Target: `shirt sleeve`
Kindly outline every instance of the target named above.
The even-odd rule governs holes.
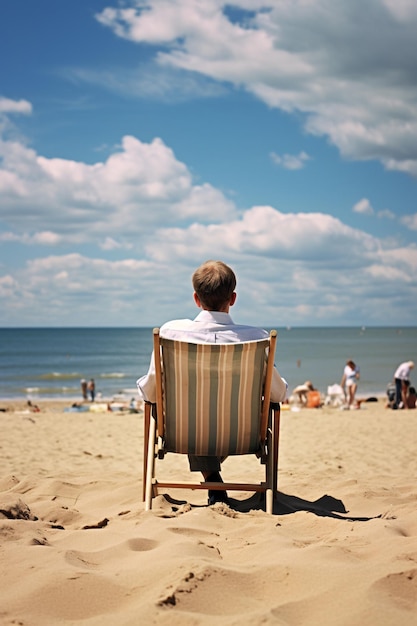
[[[272,377],[271,390],[271,394],[270,398],[271,402],[282,402],[286,399],[288,384],[285,379],[281,377],[277,369],[274,366]]]
[[[156,401],[156,393],[155,370],[154,353],[152,353],[149,369],[147,374],[139,378],[136,383],[139,395],[143,400],[148,402],[155,403]]]

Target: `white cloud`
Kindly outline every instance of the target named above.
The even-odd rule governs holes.
[[[387,209],[383,209],[377,212],[377,216],[380,218],[389,219],[395,219],[396,215],[391,210]]]
[[[359,201],[353,206],[353,210],[354,212],[366,215],[374,215],[374,210],[372,206],[367,198],[364,198]]]
[[[285,154],[281,156],[274,152],[270,153],[271,158],[274,163],[281,166],[285,169],[292,170],[297,170],[302,169],[305,165],[306,161],[310,160],[311,157],[302,150],[298,155]]]
[[[355,204],[352,208],[353,212],[365,215],[371,216],[375,216],[381,219],[395,219],[396,215],[392,211],[388,209],[384,209],[376,211],[375,210],[367,198],[363,198]]]
[[[18,101],[3,97],[0,96],[0,114],[23,114],[28,115],[32,113],[32,107],[31,103],[25,100],[20,100]]]
[[[350,228],[334,217],[320,213],[294,213],[285,214],[267,206],[258,206],[246,211],[241,219],[228,223],[213,225],[193,224],[185,229],[178,228],[162,229],[156,232],[152,242],[146,248],[147,254],[156,261],[168,262],[170,258],[189,260],[199,257],[222,256],[226,251],[230,258],[239,259],[240,255],[306,263],[319,267],[331,263],[334,269],[339,266],[350,267],[364,263],[367,258],[379,255],[379,244],[378,240],[360,231]],[[345,255],[343,251],[350,249],[350,255]]]
[[[62,236],[50,231],[42,231],[31,234],[26,233],[20,234],[9,232],[4,232],[0,233],[0,242],[17,242],[26,245],[36,245],[55,246],[62,242]]]
[[[283,214],[269,207],[253,207],[239,220],[217,225],[194,224],[183,229],[165,229],[157,232],[143,253],[143,258],[130,258],[114,261],[77,254],[57,255],[32,260],[0,279],[0,291],[5,297],[2,312],[2,324],[12,322],[18,312],[21,321],[34,324],[73,323],[75,308],[77,324],[116,324],[149,325],[162,323],[166,319],[193,315],[195,311],[192,300],[191,274],[198,264],[208,258],[221,258],[232,265],[238,274],[238,301],[233,314],[239,321],[266,325],[347,323],[358,315],[368,324],[385,324],[389,313],[399,319],[394,299],[384,306],[388,294],[395,292],[401,303],[401,323],[411,323],[417,307],[417,250],[415,246],[391,248],[385,243],[324,214]]]
[[[18,287],[16,280],[10,275],[0,276],[0,297],[4,299],[5,302],[7,302],[9,298],[13,297]]]
[[[10,118],[14,115],[30,115],[32,112],[32,107],[31,103],[25,100],[13,100],[0,95],[0,139],[8,134],[10,136],[14,135],[14,136],[18,135],[14,125]],[[1,152],[0,154],[0,163],[1,161]],[[0,193],[1,191],[1,184],[0,186]]]
[[[383,0],[383,3],[392,13],[400,22],[404,22],[410,19],[415,19],[417,16],[417,5],[415,0]]]
[[[109,89],[126,97],[163,101],[167,101],[171,104],[195,99],[219,97],[227,93],[226,88],[217,82],[200,74],[192,73],[176,68],[160,66],[152,62],[148,63],[142,62],[137,68],[118,68],[117,71],[107,69],[103,70],[95,68],[89,69],[77,67],[66,69],[61,72],[61,77],[66,76],[68,80],[93,84],[105,89]]]
[[[411,230],[416,230],[417,232],[417,213],[414,213],[416,214],[403,216],[400,221]]]
[[[409,174],[417,178],[417,160],[413,158],[414,159],[404,159],[400,160],[392,159],[388,159],[384,160],[384,164],[388,170],[399,171]],[[415,136],[414,129],[409,129],[413,136]]]
[[[147,144],[131,136],[125,136],[122,143],[106,161],[90,165],[85,163],[55,158],[46,158],[18,142],[0,141],[0,193],[2,198],[0,216],[17,237],[29,231],[54,231],[55,235],[70,242],[103,241],[110,231],[114,240],[124,236],[137,243],[156,225],[162,221],[168,225],[192,219],[216,222],[229,218],[235,214],[235,207],[222,193],[209,184],[195,185],[186,165],[177,160],[172,150],[158,138]]]
[[[115,261],[109,261],[102,258],[90,258],[77,252],[65,255],[57,255],[29,260],[24,266],[0,278],[0,296],[4,298],[1,313],[2,324],[15,325],[17,317],[20,325],[85,325],[89,326],[112,325],[133,325],[163,323],[161,313],[164,309],[164,289],[168,292],[166,306],[181,306],[181,299],[188,300],[190,296],[190,280],[187,274],[182,274],[178,265],[156,266],[153,262],[131,258]]]
[[[118,9],[109,7],[96,16],[100,22],[114,31],[116,35],[132,41],[155,46],[155,61],[164,68],[172,68],[199,74],[220,82],[225,81],[246,89],[271,106],[304,114],[306,130],[313,134],[327,136],[345,157],[357,159],[378,159],[389,169],[401,170],[417,177],[417,92],[415,75],[417,12],[414,0],[375,0],[364,4],[362,0],[296,0],[289,2],[270,0],[267,5],[257,0],[237,0],[234,4],[235,20],[228,18],[228,2],[213,0],[202,2],[194,0],[142,0]],[[243,10],[240,21],[235,17]]]
[[[119,249],[132,249],[133,245],[131,243],[116,241],[114,238],[107,236],[103,242],[99,243],[99,247],[103,250],[107,251]]]

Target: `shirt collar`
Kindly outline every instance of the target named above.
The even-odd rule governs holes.
[[[199,322],[207,322],[211,321],[219,324],[228,325],[233,324],[232,318],[228,313],[216,311],[212,311],[202,310],[197,316],[194,321]]]

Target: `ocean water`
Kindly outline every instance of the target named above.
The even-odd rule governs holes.
[[[107,399],[122,395],[130,398],[136,394],[135,380],[147,371],[152,347],[152,328],[26,328],[22,329],[0,329],[0,399],[22,398],[36,399],[49,398],[75,400],[81,399],[80,380],[94,378],[98,396]],[[398,363],[409,360],[417,361],[417,327],[348,327],[319,327],[311,328],[295,327],[278,330],[276,365],[289,384],[289,390],[309,379],[322,393],[326,393],[328,385],[340,382],[346,360],[350,358],[360,366],[361,374],[357,397],[383,396]],[[412,384],[417,385],[417,370]]]

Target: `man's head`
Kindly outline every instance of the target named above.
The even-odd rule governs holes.
[[[232,269],[221,261],[208,260],[196,269],[192,277],[193,286],[195,293],[194,297],[198,306],[210,311],[228,311],[229,307],[234,304],[236,297],[235,289],[236,285],[236,277]]]

